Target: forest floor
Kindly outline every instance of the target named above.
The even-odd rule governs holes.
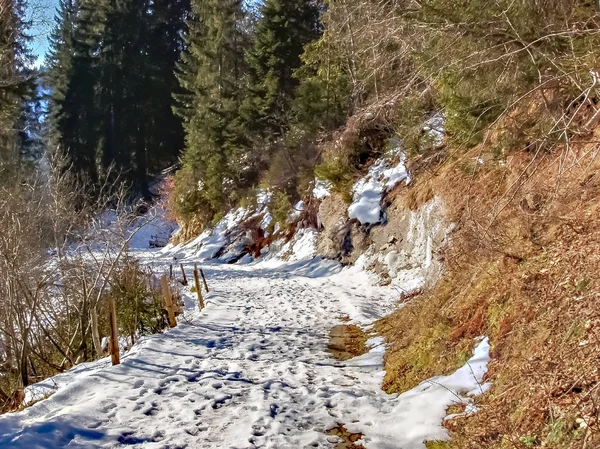
[[[469,393],[476,393],[487,367],[489,344],[482,339],[471,362],[452,375],[431,380],[402,395],[386,395],[382,390],[384,345],[379,337],[365,342],[370,352],[346,361],[336,361],[328,350],[331,328],[350,321],[368,331],[371,323],[396,309],[397,292],[389,288],[372,286],[370,275],[358,268],[344,268],[332,261],[316,259],[291,263],[272,261],[247,265],[203,264],[211,293],[205,296],[207,307],[199,313],[195,295],[188,287],[183,290],[185,309],[177,327],[164,333],[141,339],[122,359],[122,365],[111,367],[108,359],[82,365],[39,384],[35,388],[56,390],[54,394],[21,412],[0,416],[0,446],[4,449],[127,447],[162,448],[331,448],[345,439],[330,430],[337,427],[363,438],[356,443],[369,448],[425,448],[424,441],[448,438],[442,423],[447,407],[458,401],[470,402]],[[156,272],[165,271],[176,258],[191,276],[195,260],[173,249],[136,251],[137,258]]]

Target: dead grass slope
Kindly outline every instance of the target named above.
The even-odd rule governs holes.
[[[600,448],[600,176],[596,145],[582,141],[567,148],[557,148],[552,153],[520,151],[499,158],[481,146],[464,156],[447,159],[444,164],[421,170],[406,198],[407,205],[412,205],[432,189],[444,198],[456,226],[451,243],[445,253],[446,271],[444,278],[435,288],[424,293],[378,324],[378,331],[385,335],[390,344],[386,359],[385,389],[389,392],[403,392],[430,376],[452,372],[470,357],[475,336],[486,335],[491,339],[493,360],[486,380],[494,383],[492,390],[478,400],[479,414],[447,422],[453,441],[429,443],[429,447],[466,449],[547,447],[552,448]],[[598,142],[598,133],[586,137],[587,142]]]

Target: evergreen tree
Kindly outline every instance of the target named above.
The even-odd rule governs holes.
[[[13,0],[4,3],[0,8],[0,67],[0,178],[5,178],[3,172],[15,169],[19,162],[20,147],[24,130],[22,116],[27,103],[25,99],[34,95],[34,75],[30,68],[33,59],[28,47],[29,38],[26,34],[27,24],[24,19],[25,11],[25,0]]]
[[[182,33],[189,6],[189,0],[62,0],[56,26],[52,38],[52,50],[49,63],[50,111],[50,129],[54,144],[67,156],[70,168],[93,185],[113,167],[145,197],[150,198],[148,183],[149,176],[175,161],[183,145],[183,131],[180,120],[172,112],[173,100],[171,94],[178,86],[174,74],[175,63],[183,45]]]
[[[45,109],[42,100],[43,96],[41,86],[36,82],[33,87],[24,98],[23,104],[17,126],[19,139],[20,161],[27,163],[35,163],[39,161],[44,154],[46,149],[45,140],[45,130],[41,119],[45,113]],[[35,80],[39,81],[42,77],[35,71]]]
[[[73,37],[76,14],[76,3],[72,0],[60,0],[55,19],[55,26],[50,36],[50,49],[46,57],[46,64],[49,68],[45,76],[45,84],[50,92],[46,99],[48,103],[48,115],[47,124],[51,138],[51,145],[55,148],[60,145],[61,131],[59,127],[59,120],[62,113],[62,104],[65,98],[73,60]]]
[[[181,119],[173,112],[174,100],[173,95],[179,93],[181,89],[174,70],[184,46],[182,35],[186,26],[185,21],[190,9],[190,0],[153,0],[153,19],[148,28],[149,40],[148,56],[152,63],[148,78],[149,90],[153,93],[147,97],[149,101],[148,109],[152,120],[148,123],[150,133],[149,140],[151,144],[148,149],[149,170],[154,171],[164,168],[165,163],[169,165],[177,163],[181,151],[184,146],[184,133]]]
[[[245,16],[241,0],[207,0],[192,2],[192,16],[188,22],[187,47],[178,70],[178,78],[185,93],[178,96],[178,113],[184,118],[186,133],[186,150],[183,156],[184,169],[180,177],[180,187],[187,196],[185,203],[201,204],[205,203],[215,211],[222,209],[229,204],[236,187],[251,183],[244,168],[235,162],[242,161],[246,145],[241,128],[239,113],[243,92],[241,81],[245,74],[244,55],[247,39],[244,28]]]
[[[250,68],[249,95],[244,106],[244,113],[248,129],[254,134],[264,137],[283,136],[289,120],[288,113],[299,81],[292,75],[302,65],[301,56],[305,46],[319,37],[321,32],[319,20],[320,12],[320,4],[313,0],[266,0],[261,8],[254,36],[253,47],[245,54]]]
[[[49,57],[49,69],[48,78],[51,91],[49,97],[51,138],[56,150],[65,156],[68,166],[82,183],[87,183],[92,186],[96,184],[98,177],[96,162],[96,147],[99,137],[99,119],[95,86],[98,78],[97,73],[98,61],[97,52],[100,36],[98,29],[103,12],[86,3],[81,4],[76,0],[62,0],[59,7],[59,16],[51,38],[52,50]]]

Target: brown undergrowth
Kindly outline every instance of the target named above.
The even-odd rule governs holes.
[[[435,288],[425,292],[379,323],[378,328],[390,344],[386,359],[385,389],[389,392],[403,392],[429,377],[454,371],[471,357],[475,336],[489,335],[492,345],[492,360],[486,380],[494,383],[491,391],[478,399],[479,412],[475,415],[445,422],[453,439],[448,442],[429,442],[427,447],[464,449],[545,447],[554,448],[600,448],[600,228],[600,162],[596,157],[596,146],[584,142],[550,152],[518,151],[500,158],[484,146],[476,148],[463,157],[451,159],[431,172],[419,174],[406,199],[409,208],[420,198],[429,198],[432,190],[444,199],[455,227],[451,243],[443,255],[447,266],[445,275]],[[592,135],[586,141],[598,141],[598,135]]]

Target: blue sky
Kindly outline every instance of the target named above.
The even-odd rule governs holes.
[[[27,20],[31,22],[31,28],[29,32],[33,39],[31,46],[33,52],[37,58],[37,65],[42,63],[45,54],[48,48],[48,39],[54,24],[54,17],[56,13],[56,8],[58,4],[58,0],[29,0],[26,16]]]

